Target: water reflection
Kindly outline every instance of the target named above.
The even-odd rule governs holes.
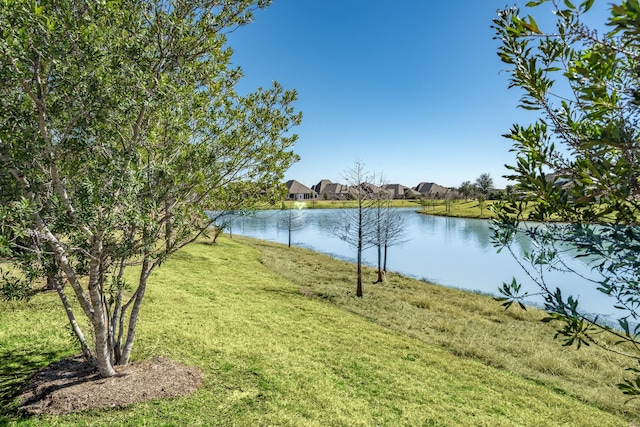
[[[415,278],[424,279],[447,286],[496,295],[498,287],[515,277],[526,284],[527,278],[514,258],[506,250],[498,254],[491,242],[492,233],[489,221],[472,219],[437,217],[417,214],[415,208],[397,208],[404,217],[407,230],[407,243],[389,248],[388,269]],[[292,232],[292,244],[325,253],[344,260],[355,261],[354,249],[336,236],[333,230],[339,227],[341,219],[340,210],[330,209],[303,210],[299,211],[302,217],[301,226]],[[278,226],[281,210],[259,211],[255,216],[235,219],[233,227],[234,233],[282,243],[287,243],[288,231]],[[607,298],[590,286],[582,286],[575,275],[549,271],[546,275],[548,282],[580,298],[580,305],[589,312],[610,315],[614,310],[608,306]],[[516,242],[513,249],[519,255],[531,249],[531,242],[524,236]],[[375,249],[364,251],[364,263],[373,266],[376,261]],[[588,275],[590,269],[579,261],[570,260],[573,267]],[[531,302],[538,303],[543,302],[532,298]]]

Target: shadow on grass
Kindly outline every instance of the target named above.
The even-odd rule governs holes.
[[[334,300],[334,295],[329,293],[320,292],[314,291],[309,288],[302,286],[297,289],[293,288],[289,289],[285,289],[280,287],[275,287],[265,286],[260,288],[262,291],[284,297],[289,298],[292,296],[297,296],[301,295],[306,297],[309,299],[317,298],[330,301],[330,302]]]
[[[0,426],[4,425],[3,418],[10,416],[16,417],[20,416],[17,411],[18,405],[17,398],[20,394],[22,390],[37,371],[50,363],[59,359],[61,354],[54,352],[42,352],[30,351],[26,349],[16,351],[12,351],[5,349],[0,349]]]

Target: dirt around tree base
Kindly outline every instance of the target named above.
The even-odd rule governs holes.
[[[100,409],[125,406],[133,403],[165,398],[189,395],[197,390],[203,379],[202,371],[195,367],[184,366],[165,358],[157,358],[115,367],[116,375],[110,378],[103,378],[80,356],[74,356],[48,366],[36,374],[21,394],[21,411],[31,414],[61,415],[91,409]]]

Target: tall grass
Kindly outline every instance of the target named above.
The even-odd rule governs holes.
[[[192,396],[137,404],[126,408],[85,412],[73,415],[24,417],[13,413],[15,391],[37,368],[74,353],[55,294],[40,294],[28,303],[0,303],[0,420],[0,424],[32,426],[106,425],[335,426],[626,426],[639,406],[599,402],[581,396],[580,389],[562,388],[541,377],[531,377],[488,360],[484,346],[494,344],[494,336],[507,332],[512,339],[528,340],[524,333],[534,321],[531,314],[493,312],[493,301],[468,294],[391,276],[388,284],[366,287],[364,300],[353,297],[352,266],[312,252],[246,239],[220,239],[217,245],[191,244],[153,274],[140,320],[134,360],[157,355],[200,367],[206,376],[201,389]],[[485,326],[482,338],[469,340],[466,324],[481,323]],[[470,341],[465,353],[446,342]],[[447,308],[441,301],[454,298],[460,302]],[[393,305],[396,314],[378,312]],[[598,356],[594,359],[606,367],[610,364]],[[611,392],[612,403],[620,395]],[[407,298],[389,298],[401,294]]]

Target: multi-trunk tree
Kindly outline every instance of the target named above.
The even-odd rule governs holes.
[[[378,188],[376,192],[371,195],[373,199],[373,221],[371,233],[370,233],[372,245],[376,248],[377,254],[377,279],[375,283],[381,283],[386,280],[388,251],[390,247],[404,243],[406,234],[405,223],[405,218],[402,213],[392,207],[392,195],[383,189],[384,181],[382,177],[378,181]]]
[[[347,182],[350,198],[356,202],[356,207],[352,209],[344,209],[339,215],[338,221],[340,225],[335,231],[337,236],[356,249],[356,265],[357,269],[356,278],[357,283],[356,292],[357,297],[363,297],[362,278],[362,269],[363,251],[374,246],[377,251],[377,279],[375,283],[383,282],[386,272],[388,248],[404,242],[404,218],[391,207],[391,196],[378,185],[373,184],[376,180],[375,175],[368,172],[362,162],[356,161],[353,168],[344,172],[343,176]],[[378,184],[382,184],[383,180],[379,179]]]
[[[497,37],[502,42],[497,54],[508,67],[510,86],[523,90],[520,107],[539,112],[539,117],[535,123],[525,126],[516,124],[506,136],[512,141],[516,159],[509,176],[516,184],[510,200],[498,207],[500,219],[496,224],[495,239],[499,246],[509,249],[519,233],[526,233],[535,243],[522,261],[537,292],[543,296],[550,318],[562,322],[557,336],[565,337],[565,345],[597,345],[628,356],[637,364],[640,359],[640,230],[638,224],[640,213],[640,66],[640,6],[637,0],[630,0],[611,5],[607,32],[601,33],[585,26],[582,19],[595,3],[587,0],[575,5],[570,1],[540,0],[528,3],[528,7],[550,6],[554,13],[555,25],[549,29],[541,28],[532,16],[522,16],[517,8],[501,10],[494,21]],[[614,318],[609,320],[586,313],[575,296],[567,295],[547,279],[545,272],[550,268],[571,274],[584,285],[597,288],[616,310]],[[514,280],[503,285],[506,306],[530,296],[529,288]],[[625,394],[640,395],[640,370],[637,366],[630,369],[636,378],[624,380],[620,385]],[[583,258],[592,271],[587,275],[574,270],[563,260],[567,256]]]
[[[211,222],[204,210],[229,210],[262,199],[279,198],[282,174],[297,157],[290,150],[296,139],[288,130],[300,122],[300,115],[293,110],[296,92],[283,90],[278,84],[242,97],[233,90],[242,73],[229,65],[231,53],[223,33],[251,21],[254,8],[267,6],[267,0],[222,0],[126,0],[99,2],[80,0],[26,1],[4,1],[0,8],[0,175],[4,208],[0,213],[2,251],[11,251],[15,265],[21,267],[25,277],[48,277],[58,293],[86,358],[94,363],[103,377],[114,376],[114,365],[128,363],[135,337],[136,325],[150,274],[177,250],[205,233]],[[88,342],[70,300],[74,299],[90,323],[94,342]],[[135,275],[124,273],[135,266]]]

